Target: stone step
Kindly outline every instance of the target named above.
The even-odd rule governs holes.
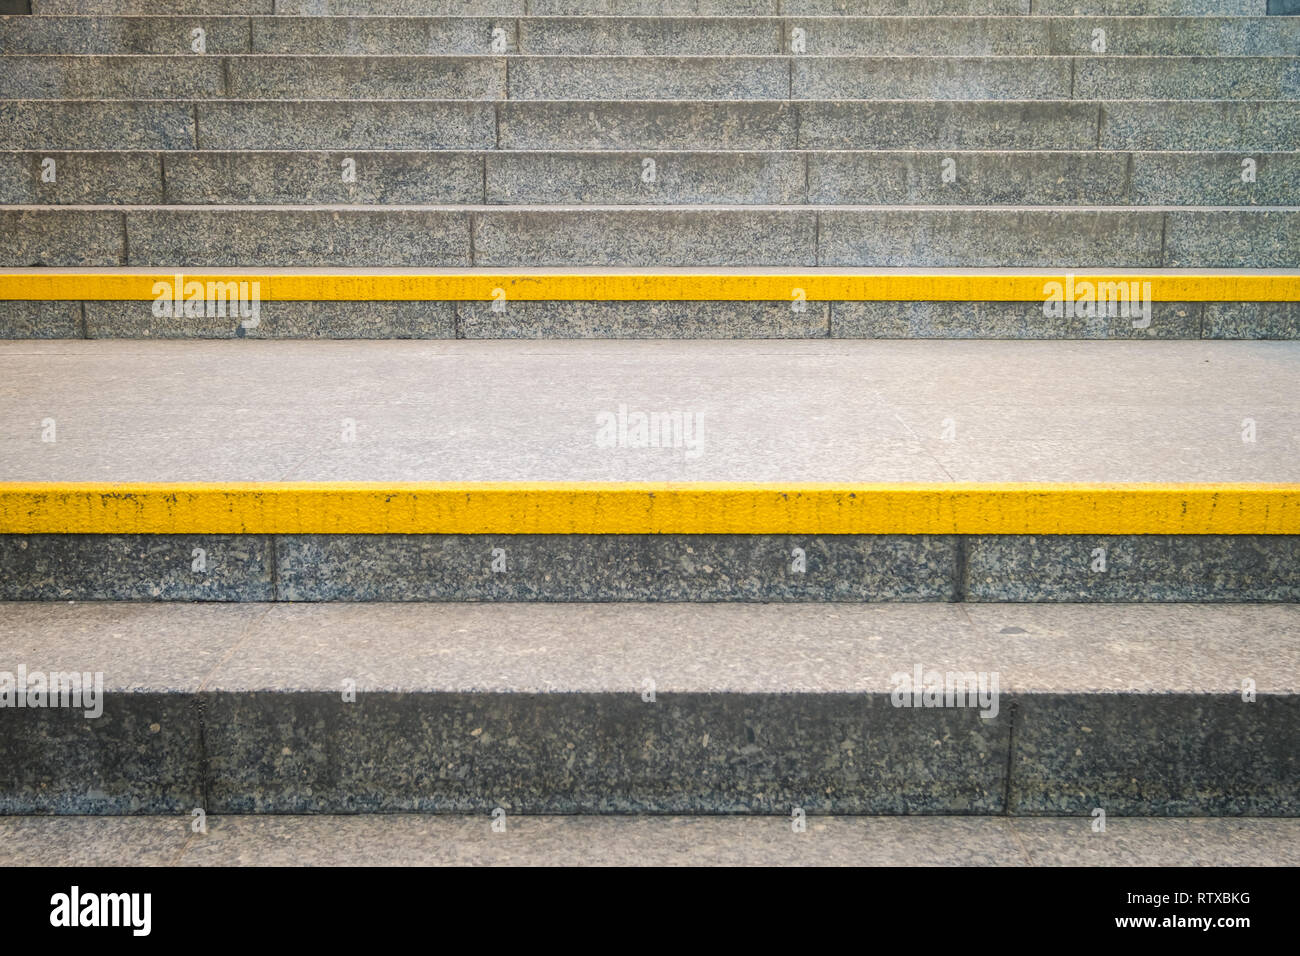
[[[0,100],[0,119],[7,131],[6,148],[24,150],[174,149],[233,150],[423,150],[448,149],[575,150],[651,149],[756,150],[810,149],[1177,150],[1249,152],[1292,150],[1300,139],[1300,101],[1039,101],[849,101],[827,102],[751,101],[706,102],[380,101],[120,101]]]
[[[1300,243],[1300,211],[1295,208],[1118,207],[640,206],[17,206],[0,207],[0,265],[11,267],[54,266],[300,266],[551,267],[556,266],[679,267],[818,266],[847,267],[1208,268],[1291,269]]]
[[[1300,204],[1300,152],[1258,152],[1249,157],[1227,152],[875,150],[869,151],[451,151],[107,151],[0,151],[0,203],[30,205],[421,204],[820,205],[1154,205],[1291,206]],[[1248,167],[1254,181],[1242,181]]]
[[[194,834],[192,813],[124,816],[12,816],[0,819],[0,865],[17,868],[38,865],[302,866],[362,862],[375,865],[642,866],[720,865],[749,866],[1214,866],[1229,860],[1264,866],[1300,866],[1300,820],[1283,818],[1205,818],[1107,817],[1105,831],[1095,832],[1092,817],[846,816],[805,818],[799,831],[793,813],[775,817],[728,815],[512,815],[494,828],[491,815],[415,814],[206,815],[206,833]]]
[[[1300,411],[1293,388],[1300,343],[1146,342],[440,342],[68,342],[0,342],[3,394],[0,439],[0,598],[11,600],[422,601],[1294,601],[1300,598],[1300,489],[1293,482]],[[637,414],[658,413],[657,445],[640,441]]]
[[[773,275],[744,270],[680,270],[656,273],[610,271],[569,274],[472,270],[453,273],[411,269],[300,271],[276,269],[252,278],[243,270],[204,278],[225,290],[253,280],[259,303],[257,323],[225,310],[155,315],[156,283],[176,284],[175,274],[103,269],[82,273],[43,270],[0,272],[0,338],[617,338],[722,339],[733,338],[1300,339],[1300,274],[1252,272],[1193,274],[1175,270],[1105,277],[1042,273],[1028,275],[1011,270],[918,272],[805,270],[800,274]],[[1102,305],[1067,309],[1046,304],[1053,287],[1073,302],[1087,290]]]
[[[1104,30],[1107,56],[1168,56],[1172,55],[1291,56],[1300,48],[1300,20],[1258,17],[920,17],[459,17],[290,17],[107,16],[74,18],[0,17],[0,52],[11,54],[193,54],[196,28],[203,30],[203,49],[207,54],[464,55],[489,54],[571,55],[754,56],[800,53],[823,56],[897,56],[1088,55],[1093,52],[1094,30]]]
[[[666,15],[670,16],[875,15],[1106,15],[1194,16],[1208,15],[1261,16],[1267,13],[1295,13],[1290,0],[180,0],[42,0],[30,0],[36,14],[159,14],[260,15],[358,16],[379,15],[416,16],[474,15],[513,16]]]
[[[102,675],[102,692],[80,705],[7,709],[0,745],[0,810],[12,814],[169,814],[328,813],[423,811],[507,816],[538,813],[704,813],[781,815],[862,814],[1073,815],[1084,835],[1099,811],[1109,816],[1295,816],[1300,792],[1300,684],[1288,662],[1300,616],[1297,606],[773,605],[144,605],[0,604],[0,633],[15,686],[19,672]]]
[[[1300,57],[938,57],[767,57],[477,56],[156,56],[0,55],[0,82],[11,97],[25,99],[148,99],[162,96],[194,99],[393,100],[731,100],[1127,100],[1300,100]]]

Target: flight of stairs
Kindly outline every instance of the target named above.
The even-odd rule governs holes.
[[[102,716],[49,706],[0,706],[0,814],[439,812],[1284,816],[1300,811],[1300,15],[1288,0],[34,0],[0,21],[0,705],[6,671],[103,673]],[[1070,293],[1082,287],[1138,290],[1132,309],[1083,309]],[[211,284],[256,290],[256,310],[211,309]],[[925,694],[933,674],[972,683],[973,697]],[[1055,313],[1044,305],[1054,282],[1071,298]]]

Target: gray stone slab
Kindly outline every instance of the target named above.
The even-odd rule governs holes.
[[[818,264],[823,266],[944,267],[1021,266],[1078,268],[1100,266],[1128,268],[1161,266],[1163,213],[1131,210],[1039,209],[914,209],[828,208],[819,212]],[[1183,265],[1210,265],[1211,253],[1194,249],[1185,255]],[[1251,235],[1245,258],[1267,258]]]
[[[791,60],[791,98],[807,100],[1058,100],[1070,99],[1072,67],[1069,57],[961,57],[939,56],[907,57],[844,57],[796,56]]]
[[[278,584],[282,600],[495,601],[905,601],[952,600],[955,593],[956,538],[945,536],[598,535],[369,535],[292,535],[277,540]],[[791,549],[804,548],[809,570],[803,575],[789,571]],[[491,571],[493,548],[505,549],[508,573]]]
[[[964,593],[970,601],[1150,601],[1179,602],[1296,601],[1300,594],[1300,537],[1283,535],[1032,536],[1004,535],[1000,536],[973,536],[966,541],[967,566]],[[1105,551],[1105,572],[1093,571],[1101,550]]]
[[[250,266],[261,265],[278,267],[296,265],[382,266],[399,265],[463,266],[470,265],[469,217],[459,211],[412,208],[368,209],[364,207],[264,207],[207,208],[199,207],[157,207],[131,210],[125,215],[131,265],[161,266],[206,265]]]
[[[490,203],[605,204],[752,204],[791,205],[803,203],[806,178],[803,156],[793,152],[657,152],[651,157],[642,152],[503,152],[486,154],[486,201]]]
[[[158,0],[32,0],[34,13],[40,15],[138,15],[151,16],[196,13],[210,16],[264,14],[272,13],[273,0]]]
[[[530,17],[519,20],[519,51],[531,55],[568,55],[741,56],[774,55],[784,52],[781,41],[783,20],[731,16],[716,18],[695,16],[672,19],[661,17],[592,17]]]
[[[474,215],[474,264],[490,266],[615,265],[627,266],[778,265],[816,265],[818,240],[815,215],[805,210],[765,209],[760,210],[732,209],[698,210],[683,208],[661,211],[632,208],[610,209],[543,209],[490,211]]]
[[[13,151],[0,153],[0,203],[56,205],[67,204],[149,204],[162,202],[161,158],[157,153],[116,151],[112,152]]]
[[[277,0],[275,14],[327,17],[362,16],[441,16],[456,15],[479,16],[487,14],[505,16],[521,16],[527,13],[525,0],[383,0],[379,3],[374,0]]]
[[[226,691],[329,691],[351,678],[359,694],[481,691],[503,693],[639,692],[648,675],[662,693],[859,694],[889,691],[900,668],[910,670],[917,657],[934,666],[996,667],[996,656],[985,653],[1013,641],[1029,648],[1029,658],[1043,662],[1042,634],[1073,637],[1101,617],[1121,617],[1084,607],[1047,606],[1037,625],[1027,622],[1038,638],[997,635],[994,623],[976,630],[963,606],[951,604],[836,604],[453,603],[269,604],[236,654],[227,655],[207,689]],[[1200,608],[1137,608],[1118,629],[1146,639],[1161,626],[1187,643],[1191,635],[1238,636],[1231,646],[1255,648],[1247,654],[1252,663],[1287,642],[1269,631],[1295,620],[1294,608],[1221,608],[1223,620],[1206,629]],[[1168,658],[1160,657],[1151,679],[1165,680]],[[40,621],[39,605],[26,618]]]
[[[576,16],[599,15],[638,16],[672,16],[689,15],[716,16],[720,15],[735,16],[753,15],[770,16],[778,13],[778,0],[529,0],[529,14],[536,16]]]
[[[1265,0],[1036,0],[1035,14],[1058,16],[1084,15],[1141,16],[1200,16],[1204,15],[1261,16],[1265,11]]]
[[[908,0],[782,0],[782,14],[789,16],[822,16],[837,15],[870,16],[905,14],[919,12],[929,15],[969,16],[1030,14],[1029,0],[926,0],[921,11],[916,11]]]
[[[495,106],[489,102],[462,101],[452,102],[381,101],[341,102],[284,101],[280,102],[235,101],[197,103],[199,148],[206,150],[271,149],[491,149],[497,145]]]
[[[619,815],[605,816],[509,816],[505,832],[494,831],[487,815],[208,815],[206,834],[192,834],[189,815],[118,817],[16,817],[0,820],[0,862],[5,865],[368,866],[896,866],[1055,866],[1295,866],[1300,859],[1300,821],[1274,818],[1108,818],[1105,833],[1093,833],[1091,817],[1056,818],[812,816],[803,833],[793,834],[789,817]]]
[[[1045,694],[1067,694],[1080,696],[1131,695],[1156,698],[1168,694],[1224,695],[1241,692],[1243,676],[1254,678],[1259,693],[1290,696],[1300,689],[1300,649],[1294,639],[1300,608],[1294,604],[971,604],[958,605],[969,627],[961,630],[916,627],[917,636],[909,645],[883,620],[873,625],[887,647],[891,641],[935,669],[999,672],[1001,691],[1022,698]],[[900,618],[911,608],[901,607]]]
[[[830,308],[829,303],[807,303],[802,313],[793,310],[790,303],[750,302],[689,302],[671,301],[601,302],[561,301],[557,302],[509,302],[504,313],[494,312],[490,303],[459,302],[456,307],[460,337],[471,339],[653,338],[694,339],[761,338],[770,339],[827,337]]]
[[[0,638],[4,647],[4,662],[0,668],[13,673],[18,664],[27,664],[29,672],[102,672],[105,692],[115,694],[142,692],[196,692],[259,622],[271,612],[271,605],[254,603],[234,604],[167,602],[152,603],[59,601],[55,602],[0,602]]]
[[[69,99],[132,100],[165,98],[198,99],[226,96],[226,84],[222,59],[204,56],[54,56],[32,55],[28,56],[0,56],[0,83],[11,97],[19,99]]]
[[[252,535],[99,535],[65,534],[31,535],[0,534],[0,561],[6,572],[0,583],[0,599],[26,601],[100,600],[205,601],[265,601],[273,597],[272,569],[273,561],[268,538]],[[206,571],[193,571],[197,559],[194,549],[202,549]]]
[[[1090,16],[1086,18],[1062,17],[1041,21],[1050,24],[1052,54],[1086,56],[1092,53],[1093,29],[1103,29],[1106,34],[1106,55],[1171,56],[1217,55],[1222,56],[1291,56],[1300,48],[1300,22],[1247,16],[1122,18],[1101,18]]]
[[[844,101],[798,103],[798,144],[800,148],[831,149],[1093,149],[1097,144],[1098,105],[1079,102],[938,101],[930,102]]]
[[[196,145],[194,107],[181,102],[132,102],[0,100],[0,127],[6,129],[6,148],[28,150],[62,150],[193,149]]]
[[[274,342],[32,341],[0,344],[0,481],[745,481],[778,482],[1010,481],[1293,482],[1300,420],[1293,387],[1300,347],[1288,342],[1129,341],[1123,342],[839,341]],[[598,442],[598,416],[621,407],[695,414],[704,424],[696,455],[685,448],[608,448]],[[58,442],[41,442],[43,420],[56,419]],[[1256,442],[1241,441],[1246,417],[1257,422]],[[356,422],[356,441],[341,440],[341,421]],[[951,441],[942,441],[946,418],[956,427]]]
[[[713,866],[1024,865],[1025,856],[1015,844],[1009,821],[995,818],[938,817],[810,817],[803,833],[793,834],[790,817],[646,816],[511,816],[504,832],[493,831],[489,815],[435,817],[406,815],[297,815],[208,817],[208,834],[188,842],[182,865],[333,865]],[[1274,860],[1288,858],[1281,846],[1265,851],[1263,834],[1238,843],[1234,855],[1249,860],[1254,849]],[[1286,846],[1292,830],[1274,830],[1267,835]],[[109,843],[112,837],[77,833],[96,845]],[[171,820],[150,818],[147,823],[162,828]],[[31,862],[14,855],[15,866]]]
[[[1254,865],[1295,867],[1300,860],[1300,821],[1268,818],[1222,819],[1195,819],[1127,818],[1108,816],[1104,833],[1094,833],[1091,816],[1080,818],[1018,818],[1010,824],[1034,866],[1182,866],[1205,867]]]
[[[13,16],[0,19],[0,51],[10,54],[193,54],[194,29],[202,29],[205,49],[208,54],[241,53],[249,51],[249,23],[245,18],[204,16],[175,17],[161,16],[134,17],[118,16],[61,17],[57,19],[40,16],[24,17]]]
[[[1015,815],[1091,814],[1095,807],[1117,815],[1295,815],[1295,795],[1300,789],[1300,758],[1293,744],[1300,732],[1300,696],[1264,694],[1247,703],[1239,690],[1235,695],[1094,696],[1022,695],[1016,701],[1009,811]]]
[[[1236,153],[1132,152],[1131,185],[1133,202],[1144,204],[1248,206],[1265,205],[1300,205],[1300,152],[1260,152],[1249,155]],[[1250,167],[1243,165],[1248,158],[1253,164],[1254,182],[1244,182],[1243,177]]]
[[[989,204],[1104,205],[1128,203],[1129,154],[1097,151],[1052,152],[1046,151],[879,151],[814,151],[808,154],[808,202],[826,204],[898,205],[984,205]],[[1153,189],[1146,202],[1159,202],[1159,194]],[[945,182],[946,170],[955,178]]]
[[[620,693],[519,695],[494,693],[368,694],[344,704],[339,693],[207,693],[205,713],[212,722],[205,739],[210,759],[209,807],[215,812],[267,812],[411,810],[454,812],[642,812],[788,813],[795,805],[811,812],[996,812],[1001,809],[1006,755],[1006,718],[983,719],[971,710],[906,711],[889,706],[887,695],[729,695],[660,693],[648,704],[634,687]],[[629,739],[648,743],[629,749]]]
[[[72,866],[176,866],[190,834],[191,816],[108,817],[76,816],[44,817],[8,817],[0,820],[0,864],[8,867],[65,865]]]
[[[499,103],[499,147],[505,149],[560,150],[616,149],[790,149],[796,145],[796,106],[785,102],[633,102],[602,104],[599,110],[584,102],[534,102]]]
[[[86,301],[85,337],[94,339],[127,338],[165,339],[172,338],[248,338],[391,339],[456,338],[456,303],[415,301],[300,301],[270,300],[259,303],[258,323],[248,328],[248,319],[233,317],[158,318],[153,315],[151,302]]]
[[[546,57],[520,56],[509,59],[509,98],[513,100],[628,100],[643,101],[666,100],[781,100],[790,97],[790,65],[785,57],[634,57],[612,56],[590,57]]]
[[[1047,55],[1049,51],[1049,20],[1042,18],[908,16],[844,17],[789,17],[782,22],[784,42],[782,52],[792,53],[793,29],[803,30],[804,53],[815,56],[964,56]]]
[[[355,17],[281,16],[252,18],[251,46],[253,53],[360,55],[467,55],[492,53],[494,30],[504,31],[507,52],[517,52],[516,20],[507,16],[481,17]]]
[[[1295,56],[1279,57],[1132,57],[1085,56],[1074,59],[1074,94],[1077,98],[1116,100],[1205,100],[1213,99],[1260,100],[1291,100],[1300,98],[1300,58]]]
[[[1241,690],[1243,674],[1256,680],[1258,693],[1284,697],[1300,691],[1300,651],[1293,638],[1300,611],[1295,604],[1040,604],[856,603],[784,603],[304,603],[255,606],[263,613],[246,626],[237,653],[220,653],[220,672],[207,676],[207,688],[228,691],[329,691],[351,679],[359,693],[491,691],[535,694],[640,690],[648,675],[658,691],[673,693],[796,693],[855,694],[893,691],[918,662],[927,670],[999,672],[999,695],[1227,695]],[[25,618],[61,634],[74,612],[84,620],[165,617],[167,605],[107,605],[67,611],[63,605],[23,605]],[[94,627],[82,627],[83,641],[93,639]],[[49,643],[35,627],[31,640]],[[233,607],[213,605],[213,616]]]
[[[1206,338],[1221,339],[1300,339],[1300,302],[1257,303],[1247,303],[1205,303],[1204,334]]]
[[[405,56],[366,56],[362,57],[277,55],[272,57],[256,55],[223,57],[228,78],[226,96],[237,99],[320,100],[376,99],[381,100],[494,100],[504,98],[506,91],[506,62],[503,57]]]
[[[63,338],[82,338],[82,306],[80,302],[68,301],[41,302],[37,301],[0,300],[0,339]]]
[[[458,151],[301,151],[251,152],[188,151],[163,155],[167,202],[183,204],[421,204],[482,203],[484,194],[482,154]]]
[[[1102,103],[1098,143],[1102,149],[1228,151],[1293,150],[1300,139],[1300,103],[1275,101],[1207,101],[1192,102],[1116,101]]]
[[[0,264],[7,266],[105,266],[125,264],[124,230],[121,213],[106,208],[80,207],[0,207]]]
[[[1284,209],[1270,210],[1221,210],[1205,211],[1176,209],[1166,213],[1165,265],[1174,267],[1272,268],[1293,269],[1300,258],[1300,209]]]
[[[138,693],[126,695],[105,695],[102,715],[88,720],[80,709],[16,709],[5,715],[5,733],[0,735],[0,813],[89,813],[110,814],[186,812],[203,804],[199,719],[190,698],[175,693]]]
[[[1145,319],[1119,315],[1047,317],[1042,302],[973,302],[913,301],[909,302],[865,301],[831,303],[831,332],[832,338],[1049,339],[1128,339],[1133,338],[1196,339],[1201,337],[1201,303],[1153,303],[1150,327],[1134,329],[1134,322],[1142,323]]]

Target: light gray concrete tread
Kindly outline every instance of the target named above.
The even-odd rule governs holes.
[[[696,604],[388,603],[224,604],[77,602],[0,602],[0,643],[33,671],[103,671],[105,693],[334,692],[351,679],[358,693],[639,693],[647,676],[661,694],[887,694],[897,685],[893,675],[914,670],[997,673],[1000,694],[1103,695],[1240,694],[1243,675],[1253,677],[1260,695],[1300,695],[1300,604]]]
[[[1300,819],[1109,817],[1105,833],[1093,833],[1091,817],[997,818],[962,816],[890,817],[809,817],[804,833],[794,833],[788,817],[744,818],[717,816],[510,816],[505,832],[494,832],[489,815],[208,815],[206,834],[193,833],[190,813],[133,817],[60,816],[0,817],[0,865],[223,866],[438,866],[712,866],[1300,866]]]
[[[1192,481],[1295,482],[1300,450],[1300,342],[732,341],[491,341],[205,342],[60,340],[0,342],[0,480],[209,481],[263,480],[968,481]],[[599,417],[621,409],[690,413],[703,425],[698,455],[676,448],[602,447],[597,440]],[[42,443],[42,420],[56,419],[58,441]],[[341,440],[342,420],[355,421],[356,441]],[[1242,442],[1245,419],[1255,422],[1255,442]]]

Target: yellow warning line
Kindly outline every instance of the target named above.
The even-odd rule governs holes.
[[[1070,277],[1063,273],[989,274],[551,274],[412,274],[316,273],[228,274],[206,272],[180,273],[183,298],[200,287],[199,298],[212,298],[207,284],[255,283],[261,300],[345,301],[424,300],[434,301],[547,300],[599,301],[791,301],[801,297],[813,301],[1043,301],[1050,293],[1048,283],[1068,284]],[[146,272],[68,273],[35,270],[0,272],[0,300],[154,300],[161,296],[176,297],[177,273]],[[1300,274],[1161,274],[1115,275],[1073,273],[1073,283],[1138,283],[1139,294],[1149,281],[1151,301],[1300,301]]]
[[[1300,484],[885,484],[839,485],[540,483],[227,483],[214,484],[0,483],[0,533],[111,533],[134,534],[227,533],[286,534],[309,533],[608,534],[651,533],[818,534],[1300,534]]]

